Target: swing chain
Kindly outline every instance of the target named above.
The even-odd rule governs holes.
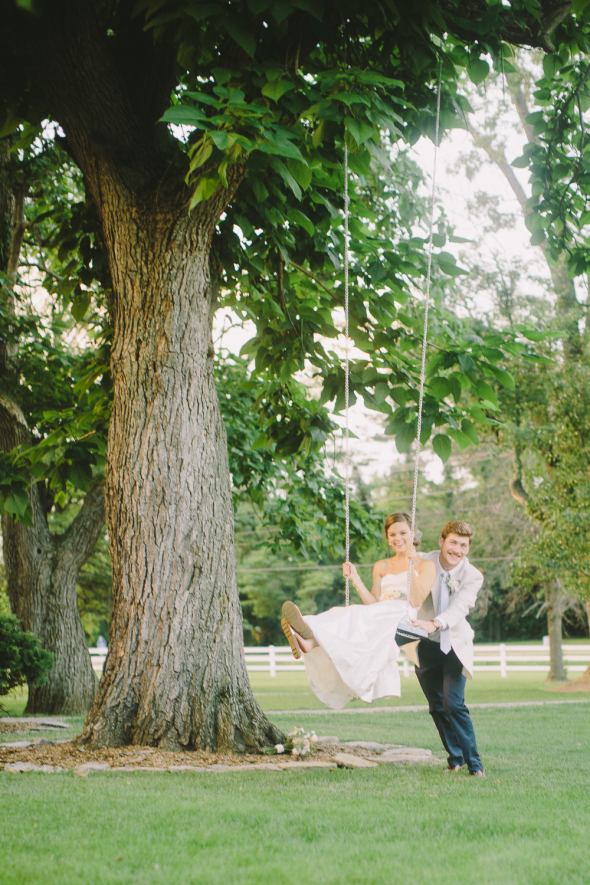
[[[425,379],[426,356],[428,337],[428,320],[430,301],[431,278],[436,184],[437,155],[439,140],[442,68],[442,58],[439,64],[434,149],[432,183],[430,205],[429,234],[427,268],[423,333],[421,361],[421,368],[417,422],[416,448],[411,519],[411,529],[415,532],[418,485],[420,464],[422,419]],[[409,614],[410,604],[410,593],[413,565],[411,561],[408,570],[407,603],[407,614]]]
[[[416,450],[412,503],[411,524],[413,531],[415,527],[421,446],[420,439],[421,435],[428,333],[428,319],[430,298],[436,183],[437,157],[439,134],[441,98],[442,58],[439,64],[432,184],[430,206],[429,233],[426,286],[418,412],[417,419]],[[346,562],[350,562],[350,459],[349,436],[349,239],[349,180],[348,147],[344,140],[344,301],[345,323],[345,542]],[[408,570],[408,579],[406,605],[406,614],[409,615],[411,582],[413,565],[411,561]],[[350,596],[349,587],[350,579],[346,575],[345,582],[345,605],[349,606]]]
[[[348,181],[349,177],[348,160],[348,148],[345,140],[344,145],[344,302],[345,324],[345,471],[345,561],[349,563],[350,557],[350,462],[349,417],[349,386],[350,382],[349,375],[349,202]],[[345,581],[345,605],[348,606],[350,601],[350,580],[347,574]]]

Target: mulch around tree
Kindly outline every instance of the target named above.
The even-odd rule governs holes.
[[[133,770],[170,771],[186,770],[219,771],[234,768],[245,770],[252,766],[273,768],[286,763],[336,763],[335,757],[343,752],[360,760],[375,759],[377,754],[391,749],[396,745],[380,745],[380,750],[351,746],[346,743],[335,743],[320,746],[317,751],[304,757],[295,757],[288,755],[209,753],[202,751],[190,751],[182,752],[166,751],[151,747],[124,747],[89,750],[79,746],[76,741],[49,742],[43,741],[27,747],[6,747],[0,744],[0,767],[8,769],[16,763],[26,763],[36,766],[49,766],[56,770],[101,770],[107,766],[112,770],[128,771]],[[439,762],[429,755],[419,760],[425,762]],[[426,753],[429,751],[408,749],[407,753]],[[396,747],[398,753],[402,748]]]

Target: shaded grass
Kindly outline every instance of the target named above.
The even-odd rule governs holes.
[[[590,847],[587,828],[590,811],[590,755],[588,745],[588,706],[581,705],[474,711],[474,721],[488,775],[486,780],[445,774],[439,769],[385,766],[366,771],[198,774],[99,773],[77,780],[70,774],[0,775],[1,804],[9,810],[0,829],[0,865],[2,885],[140,885],[222,883],[229,885],[339,885],[343,883],[377,885],[407,880],[419,885],[587,885]],[[440,749],[434,727],[426,712],[388,714],[308,716],[304,725],[320,719],[322,728],[343,738],[388,740]],[[284,727],[300,722],[287,715],[277,718]]]

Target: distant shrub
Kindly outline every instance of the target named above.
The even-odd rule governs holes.
[[[7,694],[13,689],[26,683],[30,686],[44,685],[47,680],[47,675],[54,663],[54,655],[40,647],[38,638],[32,633],[20,630],[17,618],[13,615],[8,615],[0,612],[0,697]]]

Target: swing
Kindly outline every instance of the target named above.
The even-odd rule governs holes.
[[[421,361],[421,369],[416,440],[416,449],[411,520],[411,528],[415,527],[421,444],[420,441],[422,421],[429,308],[433,241],[434,207],[435,199],[437,155],[439,136],[442,66],[442,60],[439,65],[432,182],[430,211],[426,290]],[[348,148],[345,140],[344,145],[344,298],[345,320],[345,547],[346,563],[350,560],[350,489],[349,485],[350,471],[349,430],[349,206],[348,185],[349,181]],[[427,631],[413,625],[410,616],[410,592],[412,573],[412,561],[408,569],[408,579],[405,617],[398,624],[396,635],[396,643],[400,646],[432,637]],[[350,605],[349,576],[345,577],[345,606]]]

